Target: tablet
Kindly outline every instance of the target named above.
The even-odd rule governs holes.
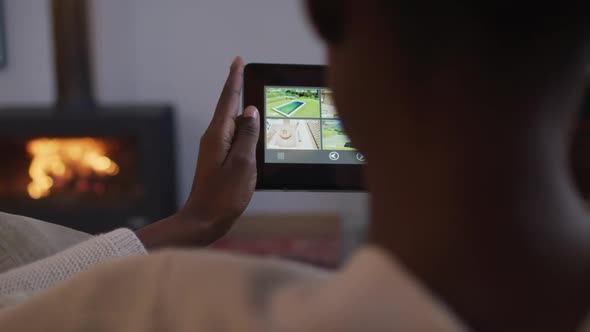
[[[261,111],[261,128],[257,154],[258,181],[256,189],[263,190],[353,191],[361,191],[365,188],[362,179],[362,169],[365,162],[364,156],[357,151],[343,130],[334,102],[332,92],[326,85],[325,66],[262,64],[250,64],[245,67],[243,101],[245,106],[254,105]]]

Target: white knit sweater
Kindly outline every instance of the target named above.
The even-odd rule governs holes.
[[[102,263],[116,258],[137,255],[145,255],[146,251],[142,244],[132,231],[125,229],[121,229],[102,235],[94,237],[59,226],[24,217],[0,213],[0,308],[20,302],[37,292],[51,288],[81,272]]]
[[[9,271],[0,275],[0,297],[8,295],[30,294],[39,291],[48,289],[70,278],[74,275],[113,258],[146,254],[145,249],[132,231],[124,229],[120,229],[109,233],[92,238],[71,248],[65,250],[61,253]]]

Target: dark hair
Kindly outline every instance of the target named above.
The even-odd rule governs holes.
[[[317,30],[321,38],[330,43],[338,43],[345,37],[347,25],[345,19],[345,5],[343,1],[333,0],[307,0],[307,6],[309,15]]]
[[[590,33],[590,20],[587,15],[585,2],[573,0],[551,1],[546,3],[514,0],[509,2],[493,0],[474,1],[470,0],[451,0],[447,1],[435,0],[379,0],[384,15],[390,22],[392,27],[400,31],[399,36],[407,46],[424,48],[429,53],[439,48],[443,42],[445,47],[458,49],[475,46],[483,46],[487,49],[512,47],[526,49],[546,43],[548,47],[561,47],[554,42],[566,45],[579,45],[588,41]],[[358,0],[307,0],[308,11],[321,37],[330,44],[337,44],[346,38],[348,26],[346,11],[350,1]],[[359,0],[356,4],[364,3]]]

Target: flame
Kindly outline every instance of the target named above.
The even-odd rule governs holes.
[[[33,157],[29,169],[30,182],[27,188],[28,195],[34,199],[38,199],[49,196],[56,180],[65,181],[71,180],[75,175],[83,178],[95,174],[101,176],[116,176],[119,172],[119,165],[106,156],[107,148],[105,143],[92,138],[72,138],[60,139],[40,138],[32,140],[27,143],[27,152]]]

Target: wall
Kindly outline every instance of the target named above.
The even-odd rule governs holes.
[[[181,199],[185,198],[189,191],[198,149],[199,138],[209,121],[233,56],[240,55],[252,62],[323,63],[323,49],[305,21],[300,1],[286,0],[94,0],[95,24],[95,63],[97,91],[100,100],[107,103],[128,102],[170,102],[177,107],[179,189]],[[50,102],[53,98],[53,83],[47,0],[5,0],[8,19],[9,65],[7,70],[0,72],[0,103],[29,102]],[[282,193],[256,193],[248,213],[289,212],[340,212],[352,219],[363,219],[367,197],[357,194]]]
[[[50,24],[48,12],[49,8],[49,2],[40,0],[4,0],[6,27],[7,32],[8,64],[0,73],[0,104],[17,104],[21,103],[36,104],[45,104],[53,100],[53,75],[51,41]]]

